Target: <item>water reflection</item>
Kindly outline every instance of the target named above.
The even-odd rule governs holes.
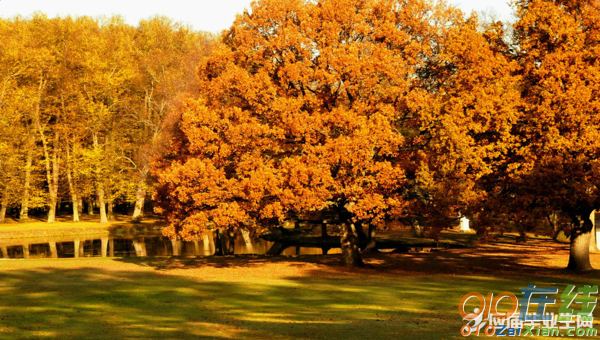
[[[157,233],[146,233],[142,235],[91,235],[33,239],[0,239],[0,249],[4,259],[69,258],[92,257],[173,256],[205,256],[214,255],[216,248],[214,235],[208,234],[201,240],[190,242],[168,239]],[[251,239],[245,235],[239,235],[233,244],[234,254],[267,254],[276,243],[260,239]],[[340,249],[328,249],[304,247],[281,247],[277,244],[279,250],[277,253],[283,255],[308,255],[333,254],[340,253]]]

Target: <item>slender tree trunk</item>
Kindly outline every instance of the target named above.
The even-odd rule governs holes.
[[[6,212],[8,203],[8,186],[5,186],[4,193],[3,191],[2,199],[0,203],[0,223],[4,223],[5,221]]]
[[[574,217],[573,226],[571,236],[570,256],[567,268],[573,270],[581,272],[594,270],[590,262],[589,250],[591,234],[593,229],[593,224],[590,219],[590,212],[589,211],[579,214]]]
[[[54,223],[56,219],[56,208],[58,191],[59,167],[58,149],[59,147],[59,132],[55,130],[52,158],[50,154],[49,145],[44,129],[40,121],[40,110],[42,94],[43,89],[46,83],[43,79],[40,79],[38,91],[38,98],[36,105],[34,120],[39,133],[43,148],[46,171],[46,177],[48,185],[49,196],[50,202],[49,201],[48,223]]]
[[[328,237],[327,228],[327,224],[326,222],[322,222],[321,225],[321,237],[325,238]]]
[[[50,178],[49,184],[50,202],[50,209],[48,215],[48,223],[54,223],[56,220],[56,211],[58,200],[59,171],[59,161],[56,148],[57,148],[59,138],[57,132],[55,139],[55,148],[52,160],[52,170],[48,177]]]
[[[552,228],[553,232],[553,240],[556,241],[558,237],[559,233],[558,220],[558,216],[556,212],[554,212],[546,216]]]
[[[76,187],[74,181],[72,177],[72,173],[70,161],[70,153],[68,145],[67,148],[67,175],[68,183],[72,201],[73,217],[73,222],[79,222],[80,220],[79,215],[80,211],[79,210],[79,200],[78,196],[76,192]]]
[[[93,216],[94,214],[94,212],[93,199],[90,197],[87,202],[87,209],[88,215]]]
[[[97,177],[97,192],[99,204],[100,216],[100,223],[104,224],[108,223],[108,220],[106,211],[105,198],[105,194],[104,187],[102,181],[100,168],[99,167]],[[99,149],[99,146],[97,133],[93,132],[93,143],[95,150]],[[100,167],[100,165],[97,166]]]
[[[19,220],[22,222],[28,221],[28,216],[30,193],[31,170],[33,159],[33,143],[30,142],[27,154],[25,170],[24,186],[22,199],[21,202],[21,207],[19,216]]]
[[[377,252],[376,243],[376,232],[377,228],[376,225],[370,224],[369,227],[368,243],[364,250],[365,251]]]
[[[132,217],[132,222],[137,223],[141,222],[143,215],[146,193],[146,182],[147,170],[143,169],[141,173],[136,194],[136,201],[134,211]]]
[[[358,237],[355,225],[349,222],[346,222],[341,224],[341,231],[342,233],[341,237],[342,259],[344,264],[348,267],[358,267],[363,265],[358,248]]]

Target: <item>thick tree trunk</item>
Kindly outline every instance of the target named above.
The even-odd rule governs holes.
[[[140,175],[140,177],[136,194],[136,201],[134,211],[132,217],[132,222],[137,223],[141,222],[143,215],[146,193],[146,182],[147,170],[143,170]]]
[[[342,234],[341,237],[342,259],[344,264],[349,267],[355,267],[362,266],[363,264],[360,254],[358,250],[358,237],[354,223],[346,222],[341,224],[341,230]]]
[[[580,272],[593,270],[590,261],[589,250],[589,246],[593,224],[590,219],[590,213],[589,212],[580,214],[574,218],[571,236],[570,256],[567,268],[571,270],[579,271]]]
[[[248,229],[244,228],[245,229],[241,229],[241,233],[246,245],[247,251],[250,253],[254,252],[254,250],[250,236],[250,233]]]
[[[76,187],[72,175],[70,160],[70,153],[68,145],[67,148],[67,176],[69,188],[71,196],[72,203],[73,217],[73,222],[80,222],[79,212],[80,214],[79,207],[79,200],[78,196],[76,192]]]
[[[0,223],[4,223],[5,221],[6,212],[8,203],[8,187],[5,187],[0,204]]]
[[[368,236],[365,232],[363,228],[363,224],[360,222],[356,222],[358,223],[354,223],[356,234],[358,238],[358,242],[359,250],[362,250],[361,251],[365,249],[369,241]]]
[[[77,197],[78,203],[78,212],[80,216],[83,215],[84,203],[83,199],[78,193]]]
[[[235,245],[236,233],[231,229],[230,228],[227,232],[227,237],[228,245],[226,248],[226,254],[229,255],[233,255],[235,252]]]
[[[19,217],[19,221],[24,222],[28,220],[29,201],[30,197],[31,170],[33,159],[33,143],[30,142],[29,148],[27,152],[27,156],[25,169],[25,173],[23,194],[21,202],[21,207]]]
[[[593,212],[590,215],[590,222],[591,220],[593,226],[591,231],[589,249],[590,253],[597,253],[600,251],[598,248],[597,243],[595,219],[595,211],[591,211]]]
[[[100,223],[106,224],[108,221],[106,210],[106,205],[104,199],[104,190],[103,185],[99,183],[97,191],[98,195],[99,204],[100,212]]]
[[[215,251],[214,255],[217,256],[224,256],[226,252],[226,243],[225,238],[221,229],[217,229],[215,239],[216,237],[215,244]]]
[[[108,210],[108,221],[113,220],[115,219],[114,214],[114,202],[110,202],[107,204]]]

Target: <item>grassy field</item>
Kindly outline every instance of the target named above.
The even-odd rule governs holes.
[[[597,284],[600,275],[596,273],[574,275],[561,269],[566,265],[567,255],[565,246],[537,244],[518,245],[498,243],[474,249],[466,249],[429,253],[370,255],[366,258],[369,268],[350,271],[338,266],[339,257],[331,256],[313,256],[286,258],[246,257],[183,259],[147,258],[114,259],[16,260],[0,261],[0,339],[269,339],[461,339],[460,328],[463,324],[458,312],[458,301],[469,291],[518,293],[529,284],[562,288],[568,284]],[[600,255],[593,255],[593,264],[600,269]]]

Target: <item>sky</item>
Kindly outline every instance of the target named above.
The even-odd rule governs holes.
[[[252,0],[164,0],[160,1],[154,0],[111,0],[93,1],[71,0],[0,0],[0,17],[11,17],[17,15],[27,16],[36,11],[40,11],[52,17],[58,15],[62,16],[69,15],[77,16],[82,15],[94,16],[119,14],[125,17],[127,22],[134,25],[138,23],[140,19],[146,18],[158,14],[167,16],[184,23],[189,24],[196,30],[218,32],[229,27],[235,18],[236,13],[240,13],[250,4]],[[512,12],[507,4],[508,0],[447,0],[469,14],[472,11],[494,11],[500,19],[509,19]]]

